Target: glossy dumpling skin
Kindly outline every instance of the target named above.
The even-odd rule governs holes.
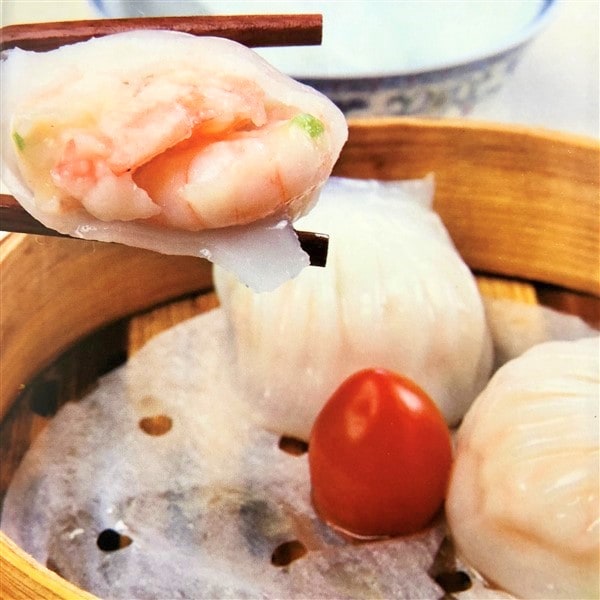
[[[492,350],[483,305],[473,276],[457,252],[438,215],[430,208],[434,182],[429,179],[404,182],[359,181],[332,177],[324,187],[318,205],[297,224],[306,229],[328,232],[330,238],[327,268],[306,270],[296,279],[267,294],[255,294],[222,270],[215,268],[214,279],[219,296],[230,321],[241,376],[254,397],[256,416],[269,428],[307,439],[318,411],[344,379],[356,371],[370,367],[388,368],[413,379],[433,398],[450,424],[456,424],[490,377]]]
[[[470,409],[459,431],[454,468],[446,504],[446,511],[454,540],[462,556],[493,583],[522,598],[597,598],[599,594],[599,445],[600,337],[571,342],[548,342],[534,347],[499,370]]]
[[[17,49],[6,52],[2,66],[2,179],[26,210],[47,226],[75,236],[121,242],[175,254],[188,253],[213,258],[214,233],[261,223],[281,228],[311,208],[348,135],[344,116],[326,97],[275,70],[249,48],[225,39],[193,36],[169,31],[138,31],[107,36],[44,53],[27,52]]]

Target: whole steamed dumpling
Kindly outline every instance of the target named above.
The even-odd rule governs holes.
[[[324,188],[318,205],[297,226],[330,234],[328,263],[326,269],[308,269],[273,292],[256,294],[218,267],[214,275],[216,288],[231,325],[240,374],[255,400],[254,412],[262,424],[282,433],[307,439],[315,416],[344,378],[364,367],[380,367],[394,370],[415,380],[438,404],[449,424],[456,424],[488,380],[492,362],[492,350],[483,307],[474,277],[462,260],[437,214],[431,208],[434,181],[430,178],[406,182],[381,182],[331,178]]]
[[[468,412],[459,431],[455,463],[446,504],[447,515],[454,540],[462,556],[491,582],[522,598],[598,598],[600,594],[599,452],[600,337],[574,341],[547,342],[534,347],[499,370]]]

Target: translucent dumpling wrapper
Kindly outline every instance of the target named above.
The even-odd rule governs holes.
[[[230,322],[240,376],[255,400],[255,416],[266,426],[285,430],[288,434],[307,439],[315,417],[328,398],[346,377],[364,367],[385,367],[412,378],[435,400],[449,424],[456,424],[488,380],[492,364],[492,352],[485,312],[474,277],[456,250],[438,215],[431,208],[434,187],[433,178],[403,182],[381,182],[331,178],[323,189],[318,206],[298,223],[304,228],[328,232],[330,238],[327,268],[306,270],[274,292],[256,294],[220,268],[214,271],[215,286]]]
[[[494,376],[468,412],[459,431],[455,463],[446,505],[447,516],[455,543],[464,558],[493,583],[522,598],[597,598],[600,591],[598,578],[600,565],[599,480],[600,339],[596,336],[577,341],[559,341],[540,344],[503,366]]]
[[[347,125],[341,112],[325,96],[281,74],[250,49],[228,40],[167,31],[137,31],[103,37],[42,53],[14,49],[6,52],[1,66],[2,88],[2,180],[25,209],[46,226],[71,236],[125,243],[166,253],[200,255],[235,271],[241,279],[256,289],[268,289],[295,275],[309,262],[290,223],[311,208],[347,137]]]

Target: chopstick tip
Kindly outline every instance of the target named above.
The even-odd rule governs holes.
[[[297,231],[298,238],[302,249],[308,254],[311,266],[325,267],[327,263],[329,244],[329,236],[326,234],[302,231]]]

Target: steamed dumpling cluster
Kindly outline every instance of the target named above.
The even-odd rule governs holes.
[[[491,582],[522,598],[597,598],[599,594],[600,544],[599,486],[600,338],[595,337],[577,341],[549,342],[536,346],[499,369],[470,409],[459,431],[455,464],[446,505],[447,515],[454,539],[462,555]]]
[[[273,292],[257,295],[224,270],[215,268],[215,286],[230,321],[240,375],[255,401],[254,410],[262,424],[307,439],[315,416],[344,378],[364,367],[383,367],[414,379],[437,403],[449,424],[456,424],[488,380],[492,362],[491,345],[483,306],[474,278],[458,254],[441,221],[431,208],[433,180],[385,183],[331,178],[324,188],[318,205],[297,226],[330,234],[328,263],[326,269],[308,269]]]
[[[250,49],[226,39],[194,36],[171,31],[135,31],[95,39],[42,53],[14,49],[5,53],[1,66],[2,90],[1,132],[3,181],[25,209],[46,226],[77,237],[118,242],[168,253],[202,256],[228,267],[256,289],[268,289],[295,275],[309,263],[289,222],[309,210],[334,164],[347,137],[347,125],[341,112],[328,98],[277,71]]]

